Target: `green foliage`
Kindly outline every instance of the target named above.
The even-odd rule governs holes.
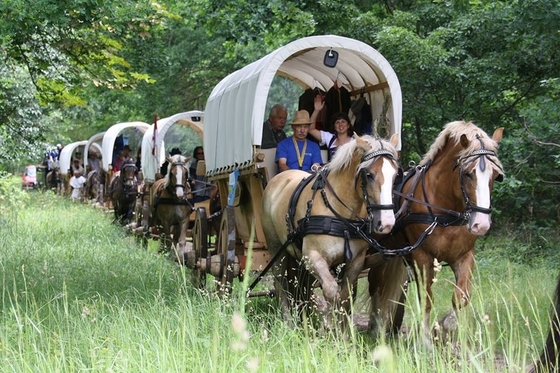
[[[444,0],[308,1],[299,0],[258,2],[254,0],[230,1],[216,0],[176,1],[73,1],[71,8],[64,2],[52,0],[7,0],[0,4],[0,97],[0,168],[7,169],[28,161],[36,163],[46,149],[54,144],[82,140],[119,122],[140,120],[151,123],[156,113],[160,118],[188,110],[203,110],[209,93],[223,77],[295,39],[309,35],[334,34],[352,37],[372,45],[383,54],[397,73],[403,91],[403,164],[419,159],[445,123],[459,119],[472,120],[491,134],[496,127],[506,127],[500,153],[508,177],[503,184],[497,185],[494,204],[498,220],[517,221],[521,216],[545,227],[558,220],[558,147],[550,144],[558,144],[558,88],[555,82],[560,76],[557,53],[560,48],[560,3],[555,0],[530,1]],[[276,78],[267,105],[281,101],[293,110],[301,90],[290,83]]]
[[[35,99],[33,88],[27,78],[24,69],[18,66],[8,65],[0,65],[0,169],[5,169],[11,166],[39,158],[44,150],[43,143],[45,139],[44,135],[47,130],[47,126],[42,120],[43,110]]]
[[[2,40],[3,58],[26,66],[31,77],[38,89],[38,95],[46,102],[61,102],[67,104],[76,100],[71,97],[79,93],[79,83],[92,80],[97,85],[113,88],[133,86],[137,78],[144,80],[146,76],[135,74],[129,68],[129,63],[122,58],[121,54],[128,40],[149,37],[152,29],[158,27],[165,13],[155,9],[156,4],[146,0],[132,3],[124,1],[84,1],[74,2],[70,10],[65,2],[49,0],[34,1],[22,0],[6,0],[0,6],[0,14],[2,18],[0,25],[0,35],[6,35]]]
[[[4,171],[0,171],[0,216],[7,218],[18,214],[19,210],[25,207],[26,204],[29,200],[29,194],[21,188],[21,179],[14,176]]]
[[[547,87],[548,94],[537,97],[533,100],[524,102],[520,107],[520,114],[524,120],[521,126],[513,128],[501,147],[500,152],[509,166],[505,185],[497,189],[499,205],[505,210],[517,211],[522,213],[508,215],[509,220],[516,223],[523,223],[534,222],[543,227],[555,226],[560,220],[560,170],[560,127],[554,124],[560,123],[560,113],[558,106],[560,95],[560,84],[558,78],[541,82],[542,87]]]

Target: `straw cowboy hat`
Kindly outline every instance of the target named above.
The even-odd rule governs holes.
[[[311,125],[312,123],[309,114],[307,110],[300,110],[295,113],[293,120],[291,124],[292,126],[297,125]]]

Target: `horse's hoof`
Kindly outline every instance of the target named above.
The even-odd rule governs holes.
[[[458,328],[458,321],[456,313],[454,311],[450,311],[440,322],[440,323],[443,327],[444,331],[448,332],[452,332],[457,330]]]

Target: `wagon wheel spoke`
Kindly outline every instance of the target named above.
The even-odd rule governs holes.
[[[208,257],[208,224],[206,211],[204,207],[198,207],[195,212],[195,219],[192,231],[192,241],[194,260],[194,268],[192,273],[193,277],[193,284],[201,289],[206,286],[206,270],[204,266],[202,268],[196,264],[200,260],[205,261]]]
[[[231,293],[231,289],[234,276],[235,250],[235,241],[236,237],[235,224],[235,217],[233,208],[229,206],[226,206],[223,212],[216,247],[221,259],[221,275],[218,279],[218,292],[222,294],[227,294]]]

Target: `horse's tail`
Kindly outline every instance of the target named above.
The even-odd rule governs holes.
[[[408,268],[404,260],[400,258],[395,258],[388,261],[378,254],[367,257],[365,266],[369,268],[368,278],[369,282],[369,298],[370,328],[377,329],[383,328],[387,331],[397,332],[401,325],[403,314],[403,288],[406,283],[408,275]]]
[[[531,368],[530,373],[551,372],[559,372],[560,370],[559,358],[560,340],[560,277],[556,286],[555,296],[554,311],[551,317],[551,327],[545,345],[538,362]]]

